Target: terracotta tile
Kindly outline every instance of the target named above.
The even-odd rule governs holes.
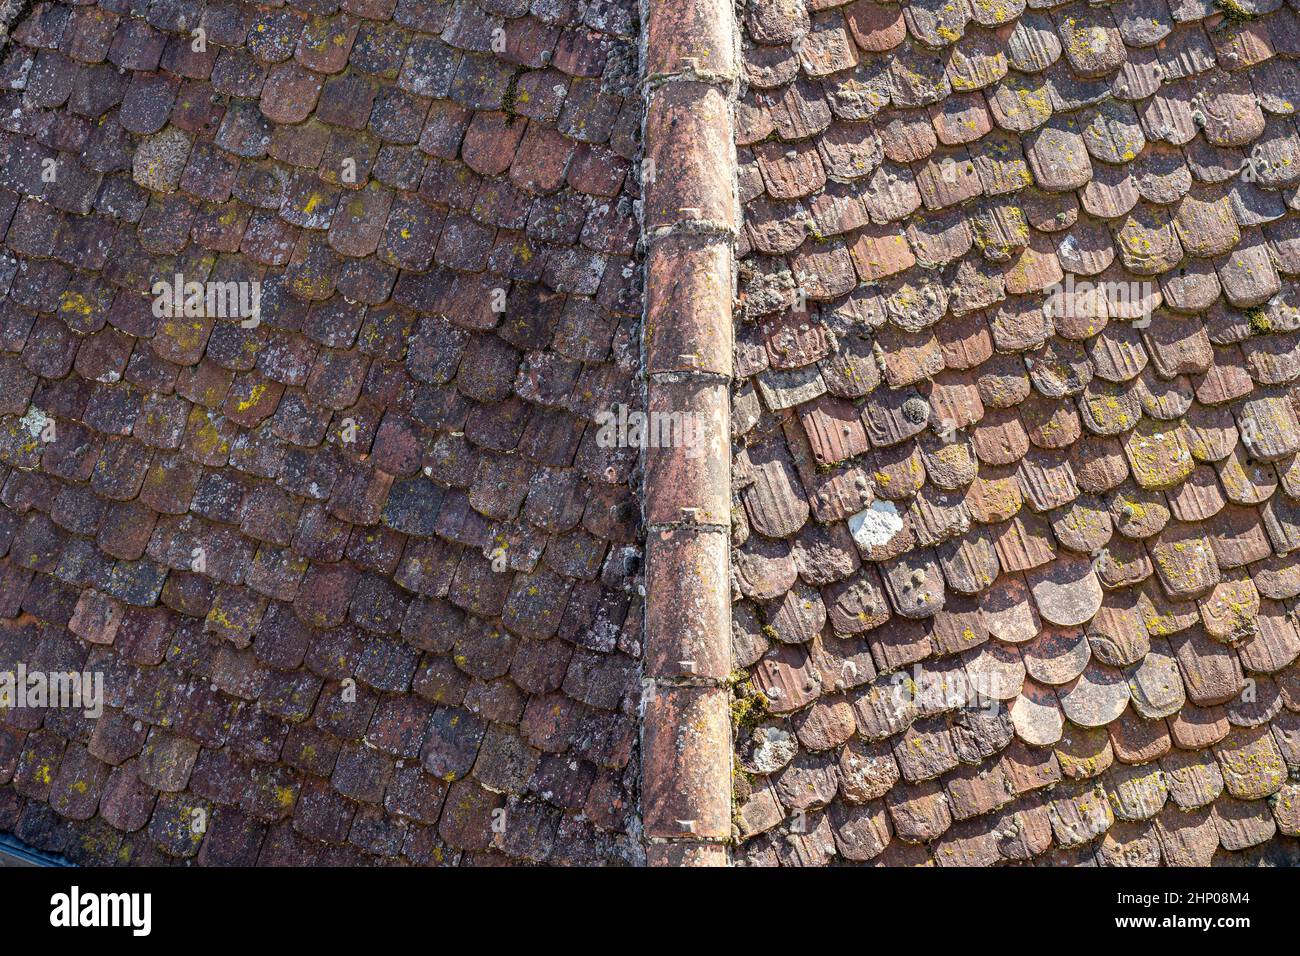
[[[902,42],[906,34],[906,27],[902,11],[896,11],[891,7],[875,3],[870,0],[860,0],[845,9],[845,19],[859,48],[872,53],[882,53],[892,49]]]

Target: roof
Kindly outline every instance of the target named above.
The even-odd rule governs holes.
[[[1300,407],[1296,238],[1300,233],[1300,140],[1294,118],[1300,19],[1282,0],[1134,0],[1107,6],[1050,2],[750,0],[743,15],[745,89],[737,113],[739,193],[746,212],[740,240],[733,462],[736,703],[736,859],[745,864],[1096,865],[1296,862],[1300,715],[1300,559]]]
[[[282,5],[182,0],[35,3],[14,28],[0,63],[0,495],[0,669],[102,672],[106,707],[97,721],[69,709],[10,709],[0,717],[0,830],[79,863],[439,864],[639,862],[644,854],[634,837],[640,596],[633,451],[596,442],[595,415],[633,397],[640,301],[630,170],[639,135],[634,18],[626,2],[301,0]],[[260,320],[157,315],[154,282],[260,283]]]
[[[103,713],[39,705],[0,710],[0,832],[43,854],[85,864],[1235,865],[1300,863],[1300,301],[1300,133],[1295,119],[1300,23],[1293,0],[1129,0],[1109,6],[1009,0],[748,0],[660,0],[636,11],[628,0],[298,0],[277,6],[191,0],[0,4],[0,271],[0,672],[103,675]]]

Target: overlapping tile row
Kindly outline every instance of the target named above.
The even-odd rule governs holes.
[[[921,0],[902,6],[871,0],[749,0],[743,12],[745,90],[737,118],[743,208],[733,401],[733,599],[737,757],[734,821],[738,860],[748,864],[1126,865],[1297,862],[1300,830],[1300,555],[1300,301],[1300,142],[1293,100],[1300,92],[1300,15],[1278,0],[1133,0],[1107,5],[1014,0]]]
[[[632,161],[640,129],[633,5],[559,0],[305,0],[265,4],[171,0],[105,0],[92,4],[35,3],[15,29],[0,64],[0,571],[0,670],[102,671],[107,708],[97,720],[61,708],[0,710],[0,829],[82,863],[310,864],[637,863],[644,857],[636,839],[638,662],[641,639],[636,450],[599,439],[596,418],[618,402],[635,406],[640,298]],[[260,284],[260,322],[154,314],[153,283],[183,280]]]

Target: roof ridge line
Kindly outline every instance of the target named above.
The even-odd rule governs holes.
[[[646,107],[642,154],[641,236],[646,255],[642,355],[651,440],[643,444],[643,515],[647,529],[642,719],[642,816],[647,859],[651,866],[725,866],[731,833],[730,610],[730,399],[735,242],[739,221],[734,115],[738,85],[739,33],[729,0],[642,0],[642,95]]]

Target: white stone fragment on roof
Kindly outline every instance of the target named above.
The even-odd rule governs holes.
[[[894,504],[888,501],[878,500],[867,508],[850,517],[848,521],[849,527],[854,539],[861,548],[868,550],[886,545],[903,527],[903,522]]]

